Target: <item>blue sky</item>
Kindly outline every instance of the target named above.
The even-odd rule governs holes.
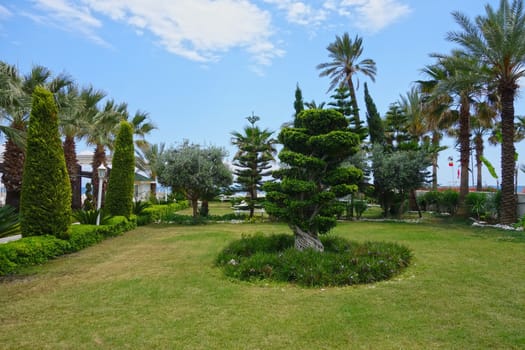
[[[195,143],[226,147],[232,155],[234,150],[230,144],[230,132],[243,128],[252,112],[261,117],[259,125],[277,131],[283,123],[292,119],[295,85],[299,83],[305,101],[330,101],[329,79],[320,77],[315,65],[329,61],[326,46],[345,32],[363,37],[364,51],[362,58],[373,58],[377,65],[376,83],[368,82],[370,92],[381,114],[386,112],[389,105],[407,92],[414,81],[423,78],[419,70],[433,62],[429,53],[447,53],[455,46],[445,40],[447,32],[458,29],[451,15],[451,11],[460,11],[471,17],[484,13],[484,4],[498,5],[498,1],[456,0],[324,0],[312,1],[278,0],[19,0],[0,0],[0,59],[17,66],[24,74],[35,64],[45,65],[55,73],[66,72],[73,76],[79,85],[91,85],[104,91],[118,102],[127,102],[131,113],[137,110],[147,111],[158,128],[147,140],[174,146],[185,138]],[[449,185],[452,180],[452,172],[447,163],[448,156],[459,158],[453,147],[441,153],[439,183]],[[487,154],[499,170],[499,148],[487,145]],[[362,83],[367,80],[361,76],[358,97],[363,116],[364,108]],[[516,145],[522,164],[525,156],[524,142]],[[521,100],[516,106],[517,114],[524,114]],[[496,184],[486,172],[483,180],[489,184]]]

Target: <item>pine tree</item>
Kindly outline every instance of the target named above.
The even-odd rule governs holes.
[[[368,87],[366,81],[364,84],[364,94],[366,107],[367,111],[366,116],[371,144],[378,144],[383,145],[385,141],[384,133],[384,129],[383,122],[378,112],[375,104],[372,98],[369,93]]]

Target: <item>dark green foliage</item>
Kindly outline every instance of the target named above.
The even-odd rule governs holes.
[[[133,205],[134,178],[135,162],[133,135],[133,129],[131,124],[126,121],[121,121],[119,130],[115,144],[115,148],[105,201],[104,212],[110,215],[130,217],[132,213]]]
[[[169,222],[169,218],[177,211],[185,209],[189,207],[188,201],[184,200],[179,202],[167,204],[159,205],[152,205],[149,207],[144,209],[137,217],[137,225],[141,226],[156,222],[156,223],[163,222]]]
[[[366,108],[366,115],[371,145],[376,143],[382,145],[384,144],[384,129],[383,122],[377,110],[377,108],[372,98],[369,93],[368,87],[366,81],[364,84],[364,92]]]
[[[342,197],[357,190],[357,185],[363,176],[362,171],[352,166],[341,168],[341,163],[351,155],[357,152],[360,138],[349,130],[347,119],[340,113],[334,110],[311,110],[302,111],[296,118],[293,127],[286,127],[281,130],[278,139],[284,146],[278,157],[284,165],[278,170],[273,173],[274,178],[281,180],[265,184],[264,188],[267,193],[265,209],[270,215],[288,223],[296,235],[296,244],[298,239],[302,239],[304,231],[314,241],[319,244],[318,235],[327,232],[336,225],[336,217],[345,210],[345,204],[337,201],[336,197]]]
[[[26,159],[24,165],[20,208],[22,236],[29,236],[51,234],[66,240],[69,236],[69,230],[71,211],[71,187],[66,167],[62,145],[58,129],[57,108],[52,93],[38,86],[33,93],[32,105],[27,137]]]
[[[257,202],[258,191],[261,189],[264,179],[271,174],[272,161],[276,152],[275,145],[276,141],[272,136],[273,133],[267,129],[262,130],[253,124],[259,119],[255,117],[257,119],[250,119],[253,121],[252,125],[244,128],[244,133],[232,132],[232,144],[239,148],[233,158],[234,172],[236,176],[236,183],[239,184],[239,190],[247,193],[248,206],[250,211],[250,217],[254,216],[254,209]]]
[[[95,244],[108,237],[117,236],[136,227],[136,221],[133,219],[129,220],[121,216],[110,219],[107,225],[96,226],[94,225],[73,225],[71,228],[71,233],[68,240],[63,240],[51,235],[44,235],[32,237],[25,237],[19,240],[0,245],[0,276],[17,272],[21,269],[28,266],[43,263],[50,259],[64,254],[78,251],[84,248]]]
[[[295,93],[294,109],[295,111],[294,117],[304,110],[304,101],[302,96],[302,92],[300,88],[298,83],[297,82]]]
[[[394,243],[378,242],[370,242],[360,243],[348,241],[342,238],[333,236],[323,236],[322,240],[325,251],[322,253],[309,249],[302,252],[293,249],[294,241],[289,235],[282,234],[269,236],[258,235],[246,237],[231,243],[220,253],[216,260],[217,266],[221,267],[227,276],[249,281],[265,279],[274,281],[295,283],[302,286],[340,286],[375,282],[388,279],[400,273],[411,262],[412,254],[408,248]]]
[[[0,238],[15,235],[20,233],[19,216],[15,208],[8,205],[0,208]]]
[[[107,224],[107,223],[111,216],[104,212],[105,211],[95,209],[85,210],[77,210],[73,212],[73,217],[81,224],[92,225],[96,225],[97,218],[99,214],[101,215],[99,224],[103,225]]]

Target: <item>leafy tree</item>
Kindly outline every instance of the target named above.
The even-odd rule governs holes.
[[[295,247],[300,250],[311,248],[321,251],[325,249],[317,236],[327,232],[336,225],[336,217],[342,213],[345,205],[336,199],[342,197],[357,190],[357,183],[362,179],[362,171],[354,167],[340,167],[341,163],[359,150],[359,137],[350,131],[347,119],[340,113],[334,110],[305,110],[298,115],[293,127],[283,128],[277,138],[284,147],[278,155],[283,166],[272,174],[277,181],[265,183],[264,188],[267,193],[267,203],[265,207],[268,213],[287,222],[295,236]]]
[[[410,150],[399,149],[394,152],[385,151],[383,147],[376,144],[372,150],[372,165],[378,198],[385,217],[390,214],[396,216],[400,215],[403,211],[403,206],[409,194],[424,184],[429,174],[426,170],[430,164],[427,154],[421,150]]]
[[[24,236],[51,234],[63,239],[68,238],[71,212],[71,189],[60,137],[58,130],[58,109],[55,103],[53,95],[47,90],[37,86],[34,90],[28,132],[26,159],[24,166],[20,208],[21,218],[21,231]]]
[[[161,185],[171,187],[173,192],[181,191],[191,203],[194,217],[199,216],[198,207],[198,200],[207,200],[218,194],[221,189],[231,185],[232,181],[232,177],[230,169],[224,164],[224,160],[226,153],[224,149],[212,146],[203,149],[199,145],[191,144],[186,140],[179,147],[168,149],[162,156],[162,161],[160,162],[158,178]]]
[[[356,88],[353,81],[355,74],[360,73],[368,77],[375,82],[376,69],[376,65],[374,61],[368,58],[358,61],[363,52],[362,39],[357,35],[353,41],[346,32],[340,37],[336,35],[336,40],[328,45],[329,56],[333,61],[317,65],[317,69],[321,70],[320,77],[329,76],[331,80],[328,92],[343,84],[348,85],[356,129],[361,125],[356,95]]]
[[[124,216],[128,217],[132,214],[133,202],[134,181],[135,159],[134,155],[133,128],[130,122],[121,121],[115,144],[115,149],[112,161],[112,170],[110,174],[106,196],[104,212],[114,216]]]
[[[361,140],[365,139],[369,131],[363,126],[364,122],[362,121],[357,121],[353,112],[353,107],[350,98],[350,94],[347,85],[342,84],[337,88],[335,89],[335,93],[329,97],[334,100],[328,103],[328,107],[329,106],[341,113],[346,117],[349,118],[350,126],[351,130],[359,135]]]
[[[263,178],[271,174],[270,168],[276,152],[275,146],[276,140],[271,137],[273,133],[267,129],[261,129],[254,124],[258,120],[258,116],[257,119],[250,119],[251,125],[244,128],[244,133],[233,132],[232,144],[237,146],[238,150],[233,159],[233,164],[236,168],[233,173],[237,176],[236,181],[240,186],[240,190],[247,192],[249,199],[248,203],[250,211],[250,219],[254,214],[254,209],[257,199],[257,191],[262,188]]]
[[[501,106],[501,114],[502,134],[501,157],[502,180],[501,185],[501,224],[513,224],[516,220],[516,198],[514,186],[515,154],[514,135],[515,131],[514,118],[514,102],[519,86],[519,79],[525,76],[525,17],[523,0],[513,0],[511,4],[506,0],[501,0],[498,8],[494,9],[491,5],[485,5],[485,16],[480,15],[476,17],[474,23],[465,15],[458,12],[453,13],[453,17],[463,30],[448,34],[448,39],[461,45],[467,54],[486,63],[488,70],[488,80],[494,83]]]

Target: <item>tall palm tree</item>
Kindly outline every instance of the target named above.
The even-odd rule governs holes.
[[[452,109],[454,105],[459,105],[457,113],[447,113],[446,115],[449,119],[450,125],[457,125],[457,128],[453,128],[452,136],[456,136],[459,147],[460,157],[460,182],[458,206],[458,215],[464,216],[467,215],[467,209],[465,203],[465,199],[469,191],[469,171],[470,149],[471,142],[470,137],[471,113],[471,109],[475,101],[475,97],[479,95],[484,91],[485,87],[486,78],[483,74],[484,68],[479,60],[460,51],[456,50],[449,55],[432,54],[432,56],[437,59],[437,63],[432,67],[428,67],[424,72],[431,73],[439,72],[437,81],[434,87],[436,96],[440,97],[448,94],[452,99],[449,108]]]
[[[448,39],[461,45],[468,54],[481,60],[488,66],[488,75],[497,87],[497,94],[501,103],[501,116],[502,134],[501,157],[502,180],[501,185],[501,214],[500,219],[502,224],[513,224],[516,220],[516,198],[514,184],[514,175],[516,164],[515,158],[514,131],[514,102],[519,85],[518,80],[525,75],[525,18],[523,0],[513,0],[511,4],[506,0],[501,0],[499,6],[496,10],[490,5],[485,5],[485,15],[476,17],[473,23],[466,15],[457,12],[453,13],[453,17],[460,26],[462,31],[448,33]]]
[[[99,184],[98,169],[101,165],[107,166],[106,148],[111,149],[112,141],[117,127],[122,117],[121,111],[119,110],[119,106],[115,104],[114,100],[107,100],[103,108],[99,109],[95,104],[92,111],[85,115],[87,121],[86,128],[82,131],[80,136],[85,139],[87,144],[95,147],[92,162],[92,181],[94,201],[97,202]]]
[[[82,133],[89,127],[89,122],[94,114],[95,116],[98,111],[97,106],[106,95],[103,91],[95,90],[92,86],[83,88],[79,91],[77,87],[70,89],[67,99],[73,102],[69,109],[59,115],[60,130],[64,137],[63,146],[67,168],[70,179],[73,194],[72,203],[73,209],[80,209],[82,205],[81,200],[81,180],[78,176],[79,168],[76,149],[76,140],[81,138]]]
[[[358,130],[361,125],[356,95],[356,87],[353,80],[357,73],[362,74],[374,81],[376,73],[376,64],[373,60],[368,58],[359,60],[363,52],[362,39],[357,35],[353,41],[346,32],[341,37],[336,35],[336,40],[328,45],[329,56],[333,61],[319,64],[316,68],[321,70],[319,76],[323,77],[327,76],[331,78],[330,85],[328,91],[330,91],[342,84],[347,84],[349,89],[353,112],[355,126]]]

